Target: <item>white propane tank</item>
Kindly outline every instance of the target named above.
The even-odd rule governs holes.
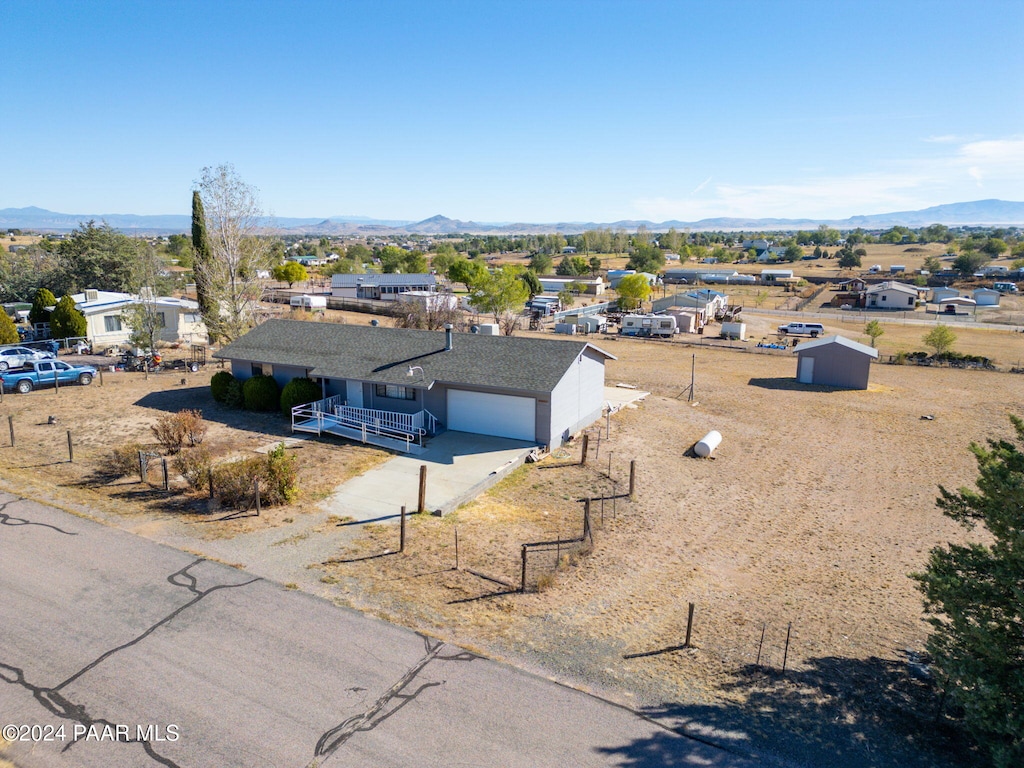
[[[722,439],[722,435],[717,431],[713,430],[703,437],[694,447],[694,452],[698,457],[706,458],[710,456],[720,443]]]

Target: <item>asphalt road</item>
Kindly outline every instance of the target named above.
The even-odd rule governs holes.
[[[23,726],[14,733],[5,727],[0,742],[0,765],[117,768],[127,766],[320,768],[324,766],[749,766],[752,762],[677,734],[620,707],[460,649],[210,561],[31,502],[0,493],[0,726]]]

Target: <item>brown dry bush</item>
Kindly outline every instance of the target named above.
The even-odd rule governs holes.
[[[181,449],[186,437],[185,428],[178,414],[166,414],[158,419],[151,429],[157,441],[167,454],[177,454]]]
[[[130,475],[139,471],[139,452],[145,450],[145,446],[136,442],[132,442],[115,447],[110,453],[108,463],[111,472],[121,477]]]
[[[184,409],[176,414],[181,423],[190,446],[194,447],[201,444],[208,430],[208,425],[204,422],[201,410]]]

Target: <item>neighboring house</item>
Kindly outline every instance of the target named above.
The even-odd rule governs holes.
[[[436,278],[433,274],[371,273],[369,274],[336,274],[332,276],[331,295],[335,297],[394,301],[398,299],[400,294],[419,291],[434,292],[438,290]]]
[[[837,289],[844,292],[856,292],[865,291],[867,287],[867,282],[860,278],[854,278],[841,281],[836,284]]]
[[[794,350],[798,357],[797,378],[800,383],[855,389],[867,389],[871,361],[878,359],[878,351],[868,346],[837,335],[833,335],[802,343]]]
[[[172,342],[207,343],[208,334],[199,312],[199,306],[196,301],[175,297],[162,296],[143,299],[134,294],[93,290],[87,290],[83,293],[71,295],[77,309],[85,316],[87,323],[86,336],[95,348],[127,343],[132,332],[122,315],[127,307],[144,301],[153,306],[162,326],[155,337],[157,341]]]
[[[919,291],[915,286],[893,281],[881,283],[870,288],[866,292],[866,304],[866,308],[905,310],[914,308],[919,297]]]
[[[587,295],[603,295],[605,288],[604,280],[600,277],[572,276],[538,276],[539,281],[544,291],[557,293],[568,288],[569,284],[576,283],[582,286],[581,293]]]
[[[295,377],[309,377],[319,382],[324,396],[324,410],[367,424],[378,422],[421,424],[428,433],[446,429],[516,439],[556,447],[600,417],[604,404],[605,361],[615,357],[588,343],[575,341],[414,330],[271,319],[216,353],[216,357],[230,361],[232,373],[241,380],[257,374],[272,375],[281,387]]]
[[[714,320],[719,313],[724,311],[728,305],[728,298],[725,294],[709,289],[699,289],[683,295],[678,294],[673,298],[671,314],[675,315],[679,309],[694,316],[692,321],[680,321],[680,326],[683,332],[695,332]]]

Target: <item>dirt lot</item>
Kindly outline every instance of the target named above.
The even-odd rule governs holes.
[[[324,570],[340,601],[472,645],[666,716],[681,724],[704,723],[721,739],[819,763],[827,756],[843,765],[963,765],[965,754],[952,750],[932,724],[933,704],[906,671],[907,654],[920,650],[925,635],[919,599],[907,574],[923,567],[929,547],[965,536],[933,506],[938,486],[968,484],[976,474],[967,443],[1011,433],[1006,415],[1019,405],[1020,378],[1012,374],[877,366],[868,392],[827,391],[794,384],[795,359],[650,342],[609,340],[606,344],[620,359],[609,366],[609,381],[628,381],[652,393],[640,408],[616,414],[598,459],[585,469],[572,464],[580,453],[525,468],[493,491],[445,520],[416,520],[406,556],[360,559],[395,547],[394,528],[373,529],[361,546],[341,553]],[[598,518],[593,554],[566,564],[553,587],[540,594],[517,595],[468,571],[518,585],[521,542],[578,535],[583,496],[611,495],[607,457],[621,492],[630,458],[639,461],[638,501],[606,501],[603,528]],[[685,449],[712,428],[725,436],[713,460],[686,458]],[[689,602],[696,603],[693,650],[658,652],[683,644]],[[697,406],[680,398],[696,354]],[[453,571],[455,528],[459,530],[461,571]],[[786,677],[779,675],[790,633]]]
[[[920,599],[906,575],[923,567],[930,546],[966,536],[933,506],[939,483],[955,487],[976,477],[968,442],[1011,434],[1006,414],[1020,412],[1023,377],[1007,373],[876,365],[869,391],[830,391],[795,384],[795,357],[787,352],[760,354],[680,343],[609,338],[594,340],[619,358],[608,365],[607,382],[627,382],[651,393],[640,406],[613,415],[609,439],[592,427],[590,464],[579,467],[580,446],[521,469],[492,491],[446,518],[412,519],[407,552],[396,556],[396,526],[366,525],[362,538],[321,563],[297,563],[319,570],[321,595],[491,654],[617,700],[720,743],[815,764],[897,766],[964,765],[971,759],[934,724],[934,704],[904,663],[923,643]],[[220,456],[241,455],[288,435],[284,419],[221,409],[208,396],[209,370],[196,374],[106,374],[104,385],[4,396],[0,414],[14,416],[18,447],[0,449],[5,486],[79,510],[87,507],[127,528],[159,538],[169,519],[178,533],[191,529],[197,553],[210,537],[236,537],[307,514],[332,487],[387,457],[383,452],[336,442],[307,441],[298,451],[304,496],[291,507],[265,511],[263,516],[209,526],[202,498],[147,489],[131,479],[112,481],[103,471],[110,448],[130,440],[149,441],[149,425],[163,412],[199,406],[212,423],[207,441]],[[622,495],[632,459],[638,462],[638,497],[593,502],[594,551],[565,557],[553,584],[541,593],[516,594],[522,542],[578,536],[584,498]],[[977,330],[956,348],[1004,359],[1017,352],[1021,334]],[[687,458],[686,449],[712,428],[724,435],[713,459]],[[681,650],[690,602],[695,604],[692,648]],[[682,394],[696,369],[696,405]],[[66,433],[71,429],[76,463],[67,463]],[[457,529],[460,570],[454,570]],[[908,326],[919,338],[927,328]]]

